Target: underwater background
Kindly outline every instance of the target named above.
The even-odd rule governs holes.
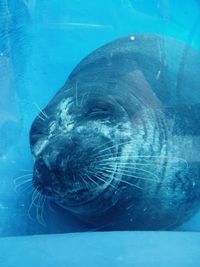
[[[196,0],[83,0],[0,0],[0,236],[18,236],[25,235],[90,231],[94,230],[80,223],[70,215],[57,207],[54,213],[49,207],[44,214],[46,225],[39,224],[33,209],[31,219],[27,214],[31,201],[31,188],[17,188],[17,183],[23,175],[28,177],[32,171],[33,161],[29,146],[29,130],[33,119],[63,85],[73,68],[89,53],[100,46],[120,37],[136,33],[158,33],[173,37],[186,43],[200,51],[200,1]],[[200,213],[175,231],[189,231],[196,232],[200,231]],[[117,236],[116,241],[123,237],[118,232]],[[130,246],[130,240],[125,240],[126,246]],[[198,251],[200,244],[200,238],[196,245]],[[166,241],[168,234],[170,239],[171,233],[166,233]],[[172,241],[176,243],[175,235]],[[195,240],[195,234],[191,239]],[[143,233],[141,238],[146,237]],[[199,266],[194,264],[189,266]],[[178,241],[177,246],[181,245]]]

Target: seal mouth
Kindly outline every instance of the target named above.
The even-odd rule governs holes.
[[[78,185],[76,184],[66,187],[61,190],[60,185],[54,185],[54,192],[56,195],[55,199],[58,204],[63,203],[64,203],[65,208],[72,207],[74,207],[82,205],[91,201],[98,197],[99,195],[109,187],[110,187],[114,179],[114,174],[108,178],[108,181],[103,180],[98,182],[94,180],[95,179],[91,176],[86,177],[85,179],[89,178],[88,179],[84,184],[79,183]]]
[[[56,195],[56,200],[57,204],[62,206],[67,209],[71,207],[78,207],[94,200],[106,190],[109,192],[118,190],[117,185],[120,181],[116,177],[117,173],[116,172],[121,151],[120,147],[111,140],[109,140],[99,147],[92,150],[93,154],[87,151],[86,155],[91,155],[86,158],[80,158],[79,162],[75,156],[76,162],[71,162],[75,158],[68,158],[67,164],[60,164],[65,166],[65,169],[59,168],[59,172],[56,173],[57,178],[53,185],[54,192]],[[111,188],[108,190],[106,189]]]

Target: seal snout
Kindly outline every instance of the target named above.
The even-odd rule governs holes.
[[[81,188],[85,188],[88,183],[87,173],[88,171],[92,172],[93,167],[94,155],[93,151],[94,147],[77,140],[72,140],[72,142],[68,143],[60,152],[56,160],[57,172],[56,176],[67,187],[67,190],[75,192],[76,191]]]
[[[66,202],[70,205],[71,204],[75,205],[81,202],[87,201],[99,195],[108,185],[108,179],[110,183],[110,175],[106,174],[102,175],[104,169],[99,164],[105,165],[105,162],[103,161],[105,152],[112,152],[107,150],[107,145],[113,146],[112,141],[101,134],[95,133],[90,128],[89,132],[84,126],[81,130],[73,132],[71,136],[65,140],[60,148],[59,152],[54,160],[54,164],[52,161],[51,171],[53,182],[54,193],[61,198],[65,197]]]

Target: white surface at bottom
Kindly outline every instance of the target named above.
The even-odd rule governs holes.
[[[198,267],[200,258],[200,233],[187,232],[95,232],[91,233],[64,234],[56,235],[48,235],[0,238],[0,267],[30,267],[34,266],[41,267],[49,267],[53,266],[62,267],[82,266],[103,267],[122,266],[133,267],[149,267],[153,266],[162,267]]]

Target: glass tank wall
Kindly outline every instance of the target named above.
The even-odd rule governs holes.
[[[42,121],[46,119],[47,114],[42,110],[65,83],[70,73],[81,60],[97,48],[121,37],[130,36],[133,42],[140,35],[166,36],[175,40],[166,45],[163,51],[173,51],[177,49],[176,40],[181,51],[172,60],[176,62],[178,67],[174,71],[175,77],[168,76],[169,83],[177,82],[181,93],[173,92],[169,102],[165,102],[167,96],[161,92],[161,99],[166,106],[182,104],[187,106],[177,112],[181,112],[178,124],[186,120],[186,130],[182,146],[178,146],[180,139],[176,141],[177,149],[183,149],[182,158],[187,166],[194,163],[198,166],[200,146],[198,125],[199,121],[200,89],[197,85],[199,77],[200,23],[200,1],[196,0],[148,0],[87,0],[83,1],[77,0],[72,1],[64,0],[0,0],[0,7],[0,236],[8,236],[86,231],[105,230],[101,225],[93,226],[83,221],[53,202],[49,201],[43,197],[36,202],[37,197],[32,185],[32,178],[34,161],[30,150],[29,139],[29,132],[33,121],[39,113]],[[173,229],[177,231],[200,231],[200,215],[197,210],[194,216]],[[189,174],[196,184],[200,179],[199,167],[196,167],[194,172]],[[149,174],[145,179],[150,178],[156,173],[156,169],[149,169]],[[143,53],[142,41],[138,53]],[[118,226],[110,230],[121,230]],[[194,84],[190,83],[192,76],[194,80]],[[191,116],[195,120],[190,124]],[[148,100],[148,93],[143,97]],[[177,174],[174,179],[181,179]],[[148,49],[152,49],[153,41]],[[161,73],[157,72],[157,80]],[[165,88],[162,83],[160,89]],[[192,187],[187,190],[193,191]],[[195,51],[190,53],[190,49]],[[72,148],[71,153],[75,153]]]

